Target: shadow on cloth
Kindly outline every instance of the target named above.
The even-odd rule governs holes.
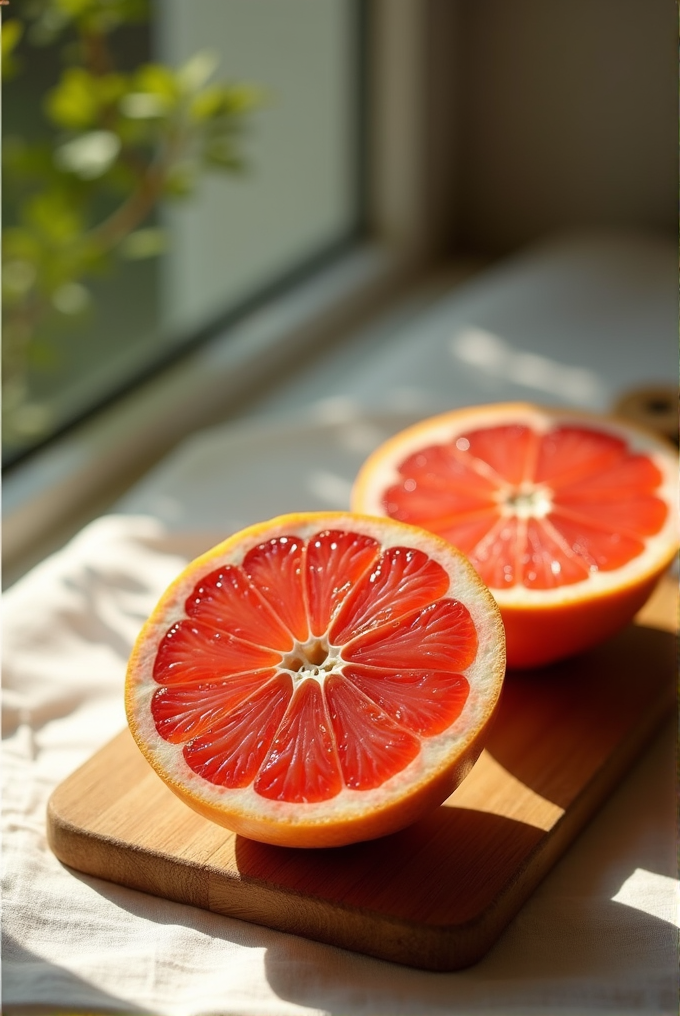
[[[597,921],[592,921],[576,907],[555,933],[546,936],[546,923],[523,909],[493,948],[475,965],[459,971],[443,973],[416,970],[314,943],[283,939],[265,953],[265,969],[270,986],[283,1000],[336,1016],[341,1016],[356,1009],[362,1012],[389,1012],[416,1016],[426,1010],[454,1016],[482,1010],[486,1013],[545,1012],[552,1005],[564,1005],[564,1011],[587,1011],[595,993],[600,995],[604,1011],[617,1011],[611,1006],[618,992],[624,1008],[632,990],[639,998],[641,1011],[672,1012],[678,994],[671,983],[677,960],[677,931],[669,923],[611,901],[599,907]],[[658,969],[639,970],[639,942],[653,942],[659,958]],[[639,975],[636,983],[627,980],[622,972],[629,967]]]
[[[151,1011],[107,993],[62,967],[34,954],[22,946],[9,934],[4,934],[2,944],[2,983],[3,1012],[7,1016],[26,1011],[21,1002],[22,993],[21,984],[30,984],[30,996],[33,1001],[41,995],[41,984],[45,984],[46,992],[44,1000],[39,1002],[32,1001],[28,1012],[52,1014],[77,1010],[88,1012],[104,1012],[114,1014],[132,1014],[136,1016],[153,1016]],[[55,997],[69,1000],[64,1003],[55,1002]],[[112,962],[115,963],[115,956],[111,956]]]

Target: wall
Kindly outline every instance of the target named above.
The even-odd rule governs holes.
[[[587,226],[638,227],[677,231],[677,100],[676,7],[670,0],[458,0],[456,31],[451,33],[451,59],[457,69],[451,102],[456,102],[456,203],[455,246],[494,255],[505,252],[554,229]]]

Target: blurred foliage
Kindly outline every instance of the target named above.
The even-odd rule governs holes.
[[[155,257],[165,249],[168,240],[153,218],[160,201],[190,198],[204,171],[243,172],[243,133],[251,112],[262,102],[262,92],[249,84],[214,81],[219,59],[212,51],[199,52],[178,69],[154,62],[123,70],[116,61],[115,32],[149,19],[148,0],[23,0],[17,16],[13,8],[2,26],[3,78],[10,79],[22,73],[22,50],[27,46],[58,47],[61,61],[61,74],[43,97],[44,141],[8,136],[3,143],[4,191],[13,210],[13,223],[3,228],[3,426],[6,440],[12,441],[14,432],[44,427],[40,413],[26,412],[29,370],[53,364],[65,322],[70,327],[92,307],[89,282],[121,260]]]

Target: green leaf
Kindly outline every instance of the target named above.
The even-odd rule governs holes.
[[[190,111],[193,118],[200,121],[214,117],[224,113],[227,107],[228,98],[226,94],[227,90],[224,85],[215,84],[204,89],[194,96],[190,105]]]
[[[28,38],[32,45],[43,46],[53,44],[59,35],[69,24],[69,19],[50,2],[42,4],[42,9],[36,14],[29,13],[33,18],[28,34]]]
[[[19,298],[24,296],[33,286],[37,277],[36,265],[29,260],[17,259],[5,260],[3,265],[2,276],[3,295],[5,299]]]
[[[122,25],[136,23],[149,19],[149,0],[20,0],[23,14],[30,23],[29,39],[32,43],[38,45],[52,45],[64,31],[70,28],[78,32],[106,34]]]
[[[121,73],[113,72],[108,74],[97,76],[95,80],[97,96],[100,107],[110,107],[115,105],[130,87],[130,83],[127,77]]]
[[[72,67],[65,70],[58,85],[47,94],[45,101],[45,110],[49,118],[58,126],[70,129],[84,129],[96,125],[99,108],[98,94],[95,79],[84,68]]]
[[[216,84],[204,88],[194,96],[190,105],[190,111],[193,117],[198,121],[222,117],[232,119],[240,118],[263,104],[265,99],[265,93],[254,86],[244,84],[238,85]]]
[[[68,282],[58,287],[52,295],[52,303],[56,310],[67,316],[78,316],[88,309],[91,303],[91,296],[89,290],[80,282]]]
[[[28,143],[22,138],[12,135],[3,139],[2,156],[4,183],[8,190],[20,191],[39,183],[45,184],[54,179],[56,171],[53,162],[53,152],[50,143]]]
[[[175,76],[171,70],[162,64],[146,64],[139,68],[133,78],[132,86],[132,92],[151,94],[168,109],[174,108],[179,97],[179,88]]]
[[[164,196],[179,199],[188,197],[195,191],[197,172],[194,163],[181,162],[174,165],[167,175],[164,187]]]
[[[36,22],[36,27],[40,33],[41,41],[53,41],[57,34],[69,25],[74,24],[78,29],[106,34],[112,31],[121,25],[136,23],[147,19],[149,14],[149,5],[147,0],[48,0]]]
[[[39,238],[30,230],[24,227],[12,227],[3,229],[2,238],[2,247],[3,259],[5,263],[12,259],[31,262],[36,265],[40,260],[43,248]]]
[[[22,36],[23,32],[23,25],[17,18],[12,18],[2,22],[1,38],[3,59],[7,57],[15,48]]]
[[[164,229],[150,227],[148,228],[140,229],[130,234],[121,244],[119,250],[122,257],[128,260],[139,260],[160,255],[168,249],[168,235]]]
[[[225,111],[232,114],[243,115],[249,113],[265,104],[268,100],[268,93],[263,89],[255,85],[246,82],[230,85],[225,90]]]
[[[243,172],[246,168],[246,163],[227,139],[218,137],[209,141],[203,148],[203,160],[207,166],[237,173]]]
[[[101,189],[118,196],[126,196],[138,185],[138,175],[131,167],[125,164],[119,158],[111,167],[106,175],[106,179],[100,182]]]
[[[58,85],[47,94],[45,101],[45,110],[50,119],[59,126],[71,130],[80,130],[98,126],[102,112],[115,106],[129,87],[128,79],[123,75],[115,72],[103,75],[92,75],[84,68],[76,66],[65,69]]]
[[[110,131],[91,131],[65,143],[55,150],[54,157],[55,163],[60,170],[72,173],[84,180],[91,180],[103,176],[112,165],[120,151],[121,143],[117,135]]]
[[[76,240],[85,227],[79,210],[62,191],[52,190],[36,194],[26,203],[25,212],[27,222],[31,225],[47,240],[58,246],[62,246]]]
[[[163,118],[171,107],[167,99],[152,92],[132,92],[123,96],[120,101],[119,108],[122,115],[128,118],[141,120]]]
[[[19,66],[18,62],[15,58],[14,52],[23,34],[24,29],[22,24],[17,18],[12,18],[2,23],[1,42],[2,64],[2,75],[3,79],[7,79],[15,75]]]
[[[96,0],[53,0],[56,7],[68,18],[75,19],[97,8]]]
[[[124,148],[131,149],[144,149],[149,151],[144,156],[144,162],[149,161],[151,151],[156,149],[160,140],[165,137],[165,130],[166,120],[153,118],[145,119],[131,119],[121,116],[116,123],[115,128]]]
[[[206,49],[196,53],[178,69],[176,76],[180,91],[184,94],[193,94],[205,84],[212,76],[220,61],[219,54],[215,51]]]

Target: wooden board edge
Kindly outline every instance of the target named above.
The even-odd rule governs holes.
[[[610,756],[556,823],[536,845],[491,905],[465,925],[467,937],[479,942],[479,953],[473,962],[477,962],[498,940],[532,894],[591,821],[622,780],[630,771],[665,720],[670,718],[677,699],[672,693],[652,704],[637,730],[619,746],[619,750]],[[440,970],[453,969],[441,965]]]
[[[60,862],[76,872],[127,888],[285,933],[299,935],[325,944],[411,967],[433,970],[452,969],[475,962],[476,956],[469,955],[464,938],[459,944],[461,961],[442,967],[439,957],[441,933],[439,929],[380,914],[375,911],[310,896],[248,876],[236,877],[209,864],[201,866],[141,849],[112,837],[83,830],[59,812],[59,797],[52,796],[47,808],[47,836],[50,847]],[[178,867],[184,870],[182,880],[177,879]]]
[[[58,811],[59,798],[53,794],[48,802],[46,824],[48,844],[59,861],[74,871],[134,890],[209,910],[205,873],[200,865],[157,852],[150,852],[110,836],[90,832],[76,825]],[[167,893],[167,883],[180,882],[181,889],[172,896]],[[93,843],[96,857],[93,861]],[[177,879],[178,870],[182,877]],[[151,889],[155,885],[158,891]]]
[[[417,969],[446,972],[462,969],[479,961],[496,942],[518,911],[624,776],[675,703],[675,692],[669,683],[669,694],[652,701],[634,731],[620,744],[558,822],[547,832],[491,905],[464,924],[444,926],[410,922],[397,917],[304,894],[248,876],[234,876],[208,863],[203,865],[143,849],[112,837],[79,828],[61,811],[62,792],[88,763],[84,764],[54,790],[47,805],[47,840],[58,859],[74,870],[122,886],[292,934]],[[98,861],[92,861],[92,840],[96,841]],[[168,882],[179,883],[178,890],[168,894]],[[123,729],[113,741],[127,735]]]

